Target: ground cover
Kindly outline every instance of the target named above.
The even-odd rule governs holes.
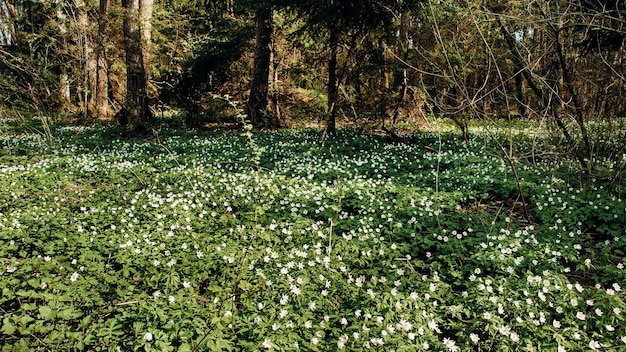
[[[546,157],[547,146],[525,134],[513,136],[515,155],[534,156],[514,159],[520,185],[497,143],[498,131],[474,131],[466,145],[454,134],[418,133],[399,144],[355,130],[342,130],[337,138],[322,140],[314,130],[297,130],[252,134],[252,140],[235,132],[164,131],[153,138],[132,140],[115,137],[115,130],[59,128],[53,134],[20,132],[2,127],[0,161],[0,287],[1,341],[2,351],[135,350],[306,350],[563,351],[600,350],[619,351],[626,348],[626,202],[597,182],[584,187],[558,172],[569,164]],[[521,200],[520,187],[528,208],[528,219]]]

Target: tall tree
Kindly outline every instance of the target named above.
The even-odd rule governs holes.
[[[151,20],[152,7],[153,3],[152,0],[122,0],[122,6],[125,10],[123,23],[125,55],[126,63],[126,94],[124,106],[119,114],[119,120],[122,125],[127,125],[131,131],[141,132],[145,132],[153,120],[149,109],[148,92],[147,86],[148,82],[148,72],[144,58],[148,45],[149,38],[145,37],[144,30],[148,25],[145,21]]]
[[[250,91],[247,108],[249,116],[253,125],[258,128],[277,128],[279,124],[276,116],[271,114],[267,111],[270,64],[272,52],[271,46],[273,30],[273,8],[269,5],[259,4],[255,12],[256,30],[254,57],[250,87]]]
[[[18,16],[16,12],[16,7],[11,1],[3,0],[0,3],[0,45],[4,46],[8,46],[13,44],[15,35],[15,23],[14,23]]]
[[[82,112],[82,116],[84,120],[96,114],[96,107],[95,96],[97,77],[97,58],[94,47],[91,31],[91,21],[88,15],[88,9],[85,0],[74,0],[73,8],[75,16],[76,31],[76,35],[80,44],[78,48],[83,75],[82,85],[78,90],[78,94]]]
[[[99,0],[98,21],[98,30],[97,51],[96,98],[97,114],[99,121],[109,121],[110,117],[108,91],[108,74],[107,51],[107,35],[109,0]]]
[[[378,29],[385,29],[390,25],[395,15],[394,10],[408,5],[399,0],[388,1],[376,0],[365,0],[361,1],[349,0],[304,0],[300,1],[285,1],[288,7],[292,9],[302,17],[306,23],[305,28],[314,34],[321,34],[327,37],[328,53],[327,70],[328,78],[327,83],[328,109],[326,117],[326,134],[335,134],[337,109],[338,105],[340,77],[338,56],[342,43],[346,43],[345,38],[357,37]]]
[[[337,57],[339,45],[339,28],[331,22],[328,27],[329,31],[328,42],[329,53],[328,66],[328,103],[326,119],[326,132],[331,135],[336,134],[336,118],[339,86],[338,71],[338,61]]]

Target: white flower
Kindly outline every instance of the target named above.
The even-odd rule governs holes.
[[[456,346],[456,342],[455,341],[448,338],[444,338],[443,340],[443,344],[447,347],[449,351],[454,352],[458,351],[458,346]]]
[[[557,327],[557,329],[561,327],[561,323],[557,320],[553,320],[552,324],[556,329]]]
[[[597,350],[597,349],[601,348],[601,346],[598,341],[592,340],[589,343],[589,348],[593,350]]]
[[[575,286],[576,290],[581,293],[585,290],[584,289],[579,283],[576,283]]]
[[[345,335],[340,336],[338,340],[337,345],[339,349],[343,349],[345,347],[345,343],[347,342],[349,338],[348,336],[344,334]]]
[[[182,285],[183,285],[184,288],[190,288],[191,286],[190,282],[184,281]]]
[[[175,297],[173,296],[169,296],[168,299],[169,303],[174,303],[175,301]]]
[[[152,333],[148,332],[145,335],[144,333],[143,339],[147,341],[151,341],[153,340],[153,336]]]
[[[374,338],[370,339],[370,341],[374,346],[380,346],[384,345],[384,342],[382,338]]]
[[[581,320],[585,320],[585,314],[581,312],[577,312],[576,317],[577,319]]]
[[[471,333],[470,336],[471,341],[475,344],[477,344],[478,343],[480,339],[478,335],[474,333]]]
[[[517,333],[513,332],[511,332],[510,337],[513,342],[519,342],[519,335]]]
[[[12,273],[16,271],[17,269],[17,267],[13,266],[9,266],[6,268],[6,272],[8,273]]]
[[[311,344],[313,345],[317,345],[319,343],[319,339],[316,337],[312,337],[310,341]]]
[[[77,272],[75,272],[71,275],[70,280],[70,281],[74,282],[78,279],[79,275]]]
[[[272,342],[268,339],[265,339],[262,345],[265,349],[269,349],[273,347],[273,346]]]
[[[400,320],[400,322],[396,324],[396,328],[399,330],[406,331],[406,332],[410,331],[413,327],[414,326],[410,323],[404,320]]]
[[[509,326],[503,326],[499,328],[498,329],[498,330],[502,335],[509,336],[511,330]]]
[[[438,329],[438,324],[434,321],[436,320],[430,320],[428,323],[428,327],[435,332],[440,334],[441,332],[439,328]]]

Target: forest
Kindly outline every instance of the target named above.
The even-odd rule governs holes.
[[[15,0],[0,0],[0,351],[365,351],[626,351],[626,4],[615,0]]]

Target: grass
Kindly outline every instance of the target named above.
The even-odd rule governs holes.
[[[544,134],[509,133],[472,127],[469,143],[463,144],[455,133],[416,132],[404,145],[354,130],[342,129],[336,138],[321,140],[315,130],[294,130],[246,135],[225,131],[163,130],[157,138],[124,139],[116,129],[54,127],[44,135],[4,124],[0,141],[0,261],[4,269],[0,277],[1,351],[139,350],[154,351],[290,350],[489,351],[577,351],[591,349],[621,351],[626,345],[626,259],[626,205],[622,199],[623,185],[617,179],[581,177],[573,163],[554,150],[554,140]],[[613,153],[597,162],[608,171],[623,168],[623,145],[608,137],[603,145]],[[514,151],[511,159],[520,179],[516,179],[501,149]]]

